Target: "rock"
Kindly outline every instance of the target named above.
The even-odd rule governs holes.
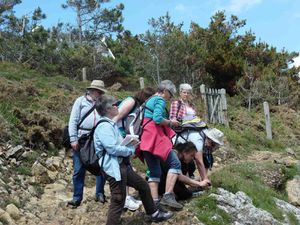
[[[297,219],[298,220],[298,224],[300,224],[300,209],[282,200],[275,198],[274,197],[277,206],[283,210],[286,214],[286,217],[287,219],[289,214],[293,214]],[[285,221],[288,223],[289,223],[289,221]]]
[[[289,148],[286,148],[286,152],[291,156],[295,158],[297,157],[293,149]]]
[[[21,214],[18,208],[13,204],[10,204],[6,206],[6,211],[13,219],[18,220],[21,216]]]
[[[298,206],[300,206],[300,176],[295,176],[293,180],[288,181],[286,187],[286,191],[288,195],[288,199],[291,204]]]
[[[36,196],[37,195],[36,190],[33,186],[30,185],[28,188],[29,193],[33,196]]]
[[[23,155],[22,153],[22,158],[27,158],[35,152],[31,150],[28,151],[24,151]]]
[[[116,84],[115,82],[112,86],[111,85],[108,89],[112,91],[116,91],[120,90],[120,89],[122,86],[122,84],[118,82]]]
[[[14,225],[16,224],[14,220],[12,219],[8,213],[4,211],[4,214],[0,208],[1,213],[0,211],[0,220],[4,222],[4,224],[10,225]]]
[[[17,165],[17,161],[16,158],[12,158],[14,159],[10,160],[10,163],[14,165]]]
[[[6,185],[4,181],[0,178],[0,194],[8,194],[8,191],[6,190],[5,185]]]
[[[55,157],[51,156],[53,157],[48,158],[46,161],[46,166],[49,170],[54,171],[56,171],[60,169],[62,164],[63,158],[57,156]]]
[[[233,224],[261,225],[278,225],[282,223],[273,218],[273,216],[268,212],[264,210],[257,208],[252,204],[252,200],[244,193],[240,191],[234,194],[225,190],[219,187],[217,194],[211,194],[217,201],[217,207],[223,210],[233,218]]]
[[[32,174],[33,174],[35,178],[35,182],[42,184],[46,184],[51,183],[51,178],[50,178],[46,167],[45,167],[37,161],[33,164],[32,169]]]
[[[6,152],[6,158],[15,157],[13,158],[18,158],[24,151],[23,146],[21,145],[19,145],[13,148],[11,148],[7,151]]]

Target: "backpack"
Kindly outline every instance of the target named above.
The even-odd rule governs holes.
[[[146,106],[146,101],[135,110],[135,111],[128,114],[124,121],[123,126],[126,134],[137,135],[140,137],[142,133],[143,128],[152,120],[149,120],[146,124],[142,125],[143,124],[144,116],[145,109],[149,109],[152,113],[153,111],[147,107]]]
[[[93,174],[97,176],[102,175],[102,169],[106,152],[105,148],[103,151],[102,158],[103,156],[102,162],[100,167],[99,164],[99,159],[100,159],[96,153],[94,143],[94,137],[93,139],[94,132],[98,125],[103,122],[110,122],[104,119],[99,121],[98,122],[94,128],[88,134],[84,136],[85,142],[84,146],[80,149],[80,159],[86,170]]]

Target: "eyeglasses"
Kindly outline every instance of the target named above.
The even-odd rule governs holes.
[[[111,105],[113,106],[118,106],[118,103],[116,102]]]

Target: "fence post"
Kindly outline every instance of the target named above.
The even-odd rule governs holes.
[[[221,101],[222,118],[223,121],[222,121],[225,125],[225,126],[229,127],[229,125],[227,113],[227,104],[226,95],[226,91],[223,87],[220,91],[221,97],[220,101]]]
[[[205,86],[206,85],[202,84],[200,86],[200,91],[204,106],[204,119],[207,123],[208,122],[209,114],[208,116],[208,111],[207,100]]]
[[[266,127],[267,139],[272,140],[272,135],[271,124],[270,117],[269,106],[268,102],[264,102],[263,105],[264,109],[264,113],[265,117]]]
[[[141,89],[145,88],[144,87],[144,79],[145,78],[141,77],[139,78],[140,88]]]
[[[86,73],[86,67],[83,67],[82,70],[82,80],[85,81],[87,80]]]

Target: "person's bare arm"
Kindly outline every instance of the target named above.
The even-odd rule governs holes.
[[[181,174],[178,176],[178,180],[184,183],[185,184],[195,187],[204,187],[208,185],[208,181],[206,180],[200,182],[196,180],[192,179],[185,175]]]
[[[195,155],[195,160],[200,176],[202,180],[209,180],[208,177],[207,172],[204,165],[203,158],[203,153],[201,152],[197,152]]]
[[[132,98],[127,99],[123,104],[122,104],[118,110],[119,110],[119,114],[113,118],[113,121],[117,122],[127,116],[131,110],[132,110],[135,104],[135,100]]]

